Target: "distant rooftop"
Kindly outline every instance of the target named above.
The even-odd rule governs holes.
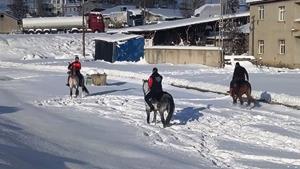
[[[178,18],[184,18],[184,16],[182,14],[181,10],[177,9],[160,8],[147,8],[146,10],[150,12],[148,13],[152,13],[150,14],[161,16],[163,19],[164,20]]]
[[[218,15],[220,15],[220,4],[206,4],[204,5],[199,8],[195,10],[194,15],[198,17],[205,18],[209,18],[214,17]]]
[[[137,6],[131,5],[120,5],[110,8],[107,9],[103,11],[102,12],[103,15],[110,15],[111,13],[122,12],[126,12],[128,10],[135,10],[139,9],[135,7]]]

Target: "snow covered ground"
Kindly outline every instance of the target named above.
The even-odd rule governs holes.
[[[201,65],[175,65],[165,64],[155,65],[164,77],[163,88],[173,95],[176,107],[171,126],[163,129],[161,123],[147,125],[146,120],[145,107],[142,90],[142,79],[146,79],[150,73],[153,66],[141,61],[137,63],[108,63],[100,61],[90,61],[93,50],[93,39],[98,34],[87,34],[87,52],[91,55],[82,61],[83,74],[94,72],[104,72],[108,74],[108,86],[88,86],[91,94],[85,97],[73,99],[69,98],[68,89],[65,85],[66,79],[66,65],[77,55],[81,54],[81,35],[77,35],[6,35],[0,36],[0,131],[0,167],[5,169],[60,168],[80,169],[85,168],[126,168],[130,169],[159,168],[268,168],[272,169],[295,168],[300,168],[300,111],[282,105],[259,102],[250,106],[242,105],[233,105],[231,98],[227,95],[217,93],[226,93],[232,75],[233,67],[228,65],[223,69],[209,67]],[[248,70],[255,98],[268,96],[275,102],[295,106],[300,106],[299,70],[280,69],[263,67],[259,68],[245,62],[241,64]],[[208,90],[214,92],[202,92],[174,86],[182,86]]]

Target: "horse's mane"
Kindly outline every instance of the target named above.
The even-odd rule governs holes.
[[[145,96],[149,91],[148,82],[148,81],[144,79],[143,82],[143,90]]]

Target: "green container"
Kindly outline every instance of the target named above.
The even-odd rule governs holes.
[[[91,75],[87,74],[86,75],[86,81],[85,79],[86,85],[91,85],[92,83],[92,79]]]

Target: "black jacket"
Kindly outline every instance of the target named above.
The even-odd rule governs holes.
[[[240,66],[236,66],[234,70],[233,76],[232,80],[245,80],[245,79],[249,80],[249,78],[248,73],[244,67]],[[246,75],[246,79],[245,77]]]
[[[156,93],[158,94],[162,93],[163,89],[162,91],[162,81],[163,77],[158,73],[156,72],[152,74],[149,79],[152,79],[151,91],[152,93]]]

